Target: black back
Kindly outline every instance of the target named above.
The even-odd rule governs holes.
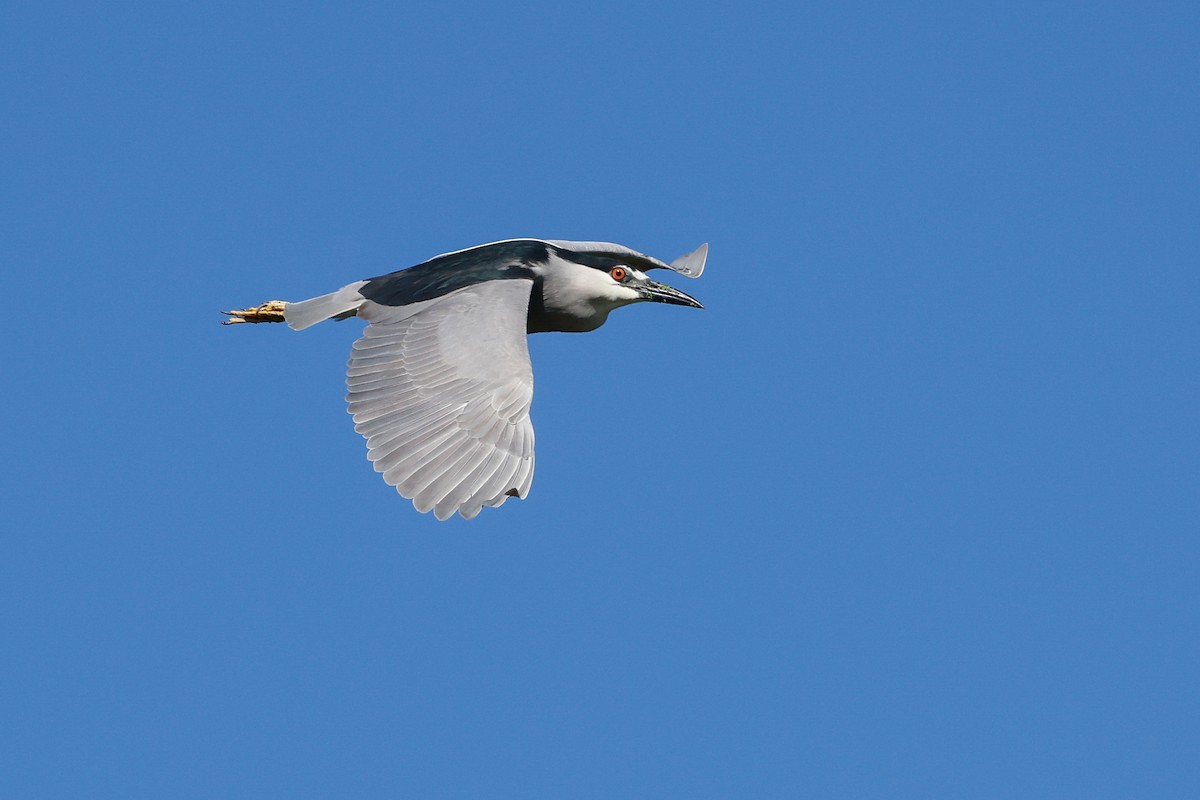
[[[436,257],[420,264],[385,275],[369,279],[358,291],[369,300],[386,306],[401,306],[432,299],[464,287],[493,280],[535,277],[527,265],[548,260],[550,244],[535,240],[512,240],[494,243]]]

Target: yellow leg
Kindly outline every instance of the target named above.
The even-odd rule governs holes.
[[[240,310],[236,310],[221,312],[231,317],[221,324],[276,322],[285,322],[284,311],[287,303],[277,300],[271,300],[256,307]]]

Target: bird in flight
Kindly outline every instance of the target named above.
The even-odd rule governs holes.
[[[512,239],[443,254],[410,268],[347,285],[337,291],[300,302],[269,301],[253,308],[230,311],[225,324],[284,322],[297,331],[326,320],[359,316],[369,323],[354,345],[347,370],[348,407],[377,472],[421,513],[432,511],[440,521],[456,513],[470,520],[485,506],[498,507],[510,497],[526,498],[534,471],[534,433],[529,414],[534,383],[525,334],[550,331],[585,332],[600,327],[614,308],[645,301],[702,308],[693,297],[648,277],[651,269],[668,269],[692,278],[700,277],[707,259],[708,244],[668,264],[624,246],[606,242]]]

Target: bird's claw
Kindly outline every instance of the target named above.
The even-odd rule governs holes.
[[[227,325],[243,323],[285,322],[284,312],[286,305],[285,301],[272,300],[252,308],[222,312],[231,318],[221,323]]]

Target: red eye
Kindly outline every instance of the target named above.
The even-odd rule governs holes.
[[[627,274],[626,270],[622,267],[613,267],[610,273],[611,277],[618,282],[626,280]]]

